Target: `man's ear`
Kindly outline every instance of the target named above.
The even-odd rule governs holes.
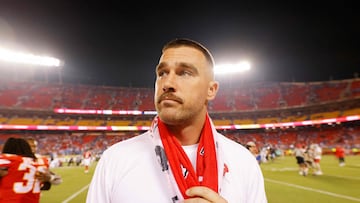
[[[218,93],[219,83],[217,81],[211,81],[210,83],[209,81],[208,94],[207,93],[208,100],[212,100],[216,97],[217,91]]]

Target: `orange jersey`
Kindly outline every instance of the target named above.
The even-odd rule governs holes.
[[[34,164],[40,172],[41,171],[44,169],[48,170],[49,168],[49,161],[47,157],[39,155],[36,155],[37,158],[35,162],[34,163]]]
[[[30,203],[38,203],[40,198],[40,182],[35,179],[35,174],[38,166],[35,164],[32,158],[9,154],[0,154],[0,167],[8,169],[8,174],[0,178],[0,203],[10,203],[8,202],[17,203],[25,202]]]
[[[335,155],[339,158],[343,158],[345,156],[345,152],[344,148],[340,147],[336,147]]]

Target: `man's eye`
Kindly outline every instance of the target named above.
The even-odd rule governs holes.
[[[161,71],[159,72],[158,72],[157,76],[158,74],[158,78],[159,77],[163,76],[165,73],[166,72]]]
[[[189,76],[193,74],[189,71],[182,71],[180,74],[180,75]]]

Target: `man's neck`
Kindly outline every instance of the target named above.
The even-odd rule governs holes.
[[[186,125],[178,126],[179,125],[173,126],[167,126],[169,130],[179,141],[182,146],[192,145],[198,143],[200,139],[201,134],[205,121],[206,120],[202,119],[191,123],[190,125]]]

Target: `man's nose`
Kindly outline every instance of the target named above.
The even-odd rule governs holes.
[[[164,80],[163,87],[164,88],[162,88],[164,92],[173,91],[175,91],[176,83],[176,74],[172,73],[169,73]]]

